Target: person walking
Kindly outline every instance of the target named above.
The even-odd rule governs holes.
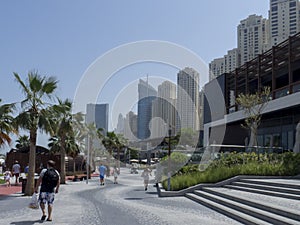
[[[118,184],[117,180],[119,173],[120,173],[118,168],[116,167],[118,166],[114,166],[112,176],[113,174],[114,180],[114,184]]]
[[[50,159],[47,163],[47,168],[42,170],[41,172],[38,180],[35,187],[35,193],[38,193],[39,186],[41,185],[39,197],[40,206],[42,211],[42,215],[41,219],[43,222],[46,218],[46,214],[45,207],[46,203],[48,206],[48,216],[47,221],[52,221],[52,216],[53,204],[55,196],[55,193],[58,193],[59,188],[60,184],[60,176],[58,172],[54,167],[55,166],[55,162],[51,160]]]
[[[147,191],[149,182],[149,175],[152,176],[151,171],[149,168],[145,168],[141,175],[142,178],[143,176],[144,182],[144,187],[145,191]]]
[[[105,183],[104,179],[105,179],[106,170],[107,170],[106,166],[105,166],[101,163],[100,167],[99,168],[100,185],[104,185]]]
[[[20,170],[21,167],[17,160],[16,160],[12,167],[12,171],[13,175],[15,178],[15,185],[17,186],[19,184],[19,180]]]
[[[11,186],[11,182],[10,182],[12,174],[10,174],[12,173],[8,170],[4,172],[4,179],[7,187],[10,187]]]
[[[29,168],[29,164],[27,163],[26,167],[24,169],[25,176],[28,177]]]

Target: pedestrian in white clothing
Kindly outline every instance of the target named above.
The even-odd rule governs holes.
[[[152,176],[151,171],[149,168],[145,168],[141,175],[142,178],[143,176],[144,181],[144,185],[145,191],[147,191],[149,182],[149,175]]]
[[[115,166],[114,165],[113,172],[114,180],[114,184],[118,184],[117,180],[119,173],[120,173],[118,168]]]

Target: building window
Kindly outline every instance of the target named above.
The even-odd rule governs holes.
[[[290,8],[295,7],[296,7],[296,2],[290,2],[289,5]]]

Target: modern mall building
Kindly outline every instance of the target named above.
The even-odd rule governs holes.
[[[241,127],[245,117],[244,113],[239,108],[235,101],[239,94],[260,92],[263,88],[267,86],[271,88],[271,95],[272,99],[269,101],[262,114],[262,121],[258,129],[258,146],[281,146],[286,150],[292,150],[295,143],[296,127],[300,120],[300,32],[293,36],[291,36],[285,41],[275,46],[252,60],[247,62],[233,71],[228,73],[223,74],[205,85],[204,114],[204,146],[214,143],[220,144],[241,145],[247,145],[250,135],[247,130]]]

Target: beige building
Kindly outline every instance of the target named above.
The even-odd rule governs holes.
[[[177,73],[177,107],[176,132],[179,132],[183,128],[191,128],[195,131],[198,131],[200,126],[199,119],[199,73],[192,68],[187,67]]]
[[[225,73],[225,67],[226,69],[225,63],[225,59],[223,56],[222,58],[218,58],[214,59],[210,64],[209,62],[209,79],[210,81],[215,78],[224,73]]]
[[[239,58],[239,52],[238,48],[234,48],[234,49],[228,51],[226,55],[223,56],[225,57],[214,59],[209,65],[209,79],[210,81],[215,78],[224,73],[228,73],[232,71],[240,65]]]
[[[151,138],[155,138],[164,137],[168,135],[168,130],[171,129],[171,134],[174,135],[175,133],[175,127],[176,119],[175,115],[176,111],[176,84],[173,83],[169,81],[164,81],[163,83],[158,86],[158,94],[157,98],[153,101],[152,112],[152,117]]]
[[[245,19],[240,21],[237,29],[238,37],[237,36],[238,42],[238,47],[240,55],[240,65],[242,65],[249,61],[253,59],[260,54],[267,50],[268,46],[268,20],[261,16],[255,15],[251,15]]]
[[[138,139],[137,136],[137,116],[134,112],[130,111],[130,112],[126,114],[126,116],[124,120],[124,137],[128,139],[130,141],[136,141]]]
[[[287,39],[288,37],[293,35],[300,31],[299,12],[300,8],[300,4],[298,0],[270,0],[270,8],[269,12],[270,30],[269,29],[270,36],[270,47],[276,45],[281,42]]]

